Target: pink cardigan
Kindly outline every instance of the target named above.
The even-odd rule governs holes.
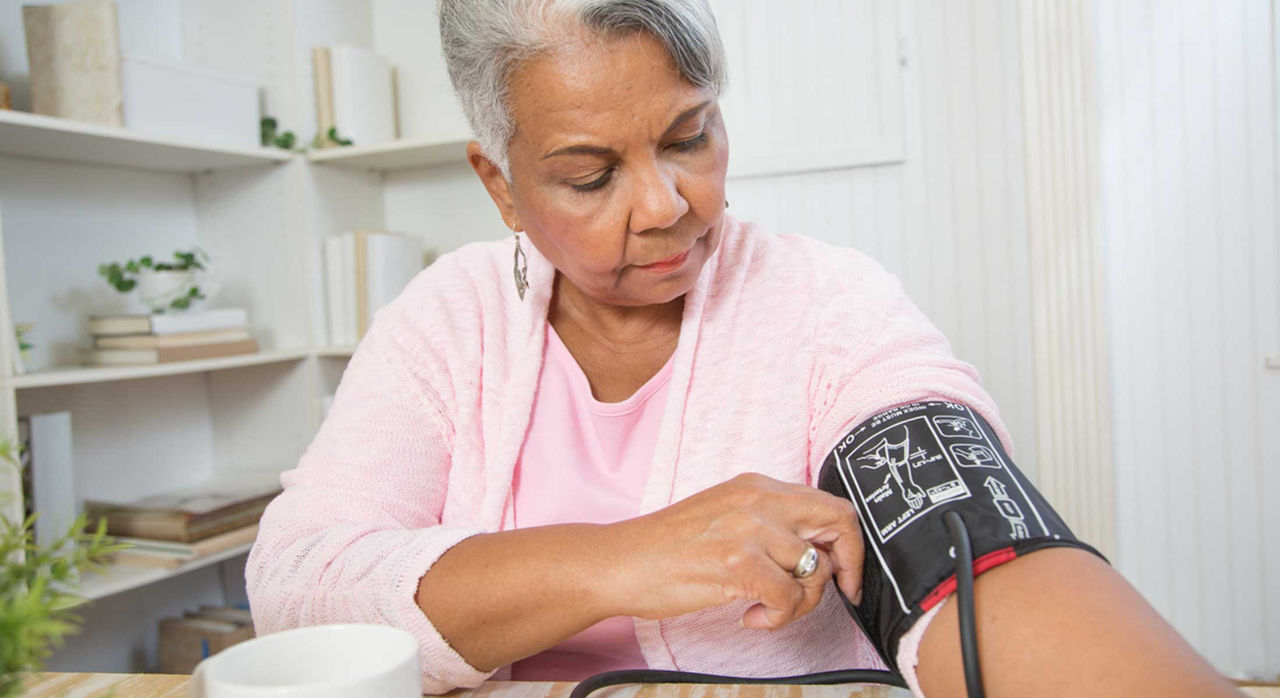
[[[511,528],[512,469],[528,424],[539,371],[554,268],[527,244],[530,289],[522,303],[512,284],[512,242],[468,244],[417,275],[397,300],[379,310],[344,374],[328,416],[296,467],[282,474],[284,492],[267,508],[245,575],[258,633],[324,623],[367,622],[403,627],[419,638],[423,690],[435,694],[509,676],[509,666],[488,674],[474,669],[446,643],[414,601],[419,579],[447,549],[471,535]],[[853,426],[877,412],[903,402],[940,398],[971,405],[991,422],[1008,449],[1010,440],[973,367],[953,357],[947,341],[908,299],[898,281],[865,255],[800,236],[772,236],[727,216],[722,242],[688,295],[652,472],[642,496],[642,513],[652,512],[741,473],[755,471],[784,481],[812,483],[828,451]],[[835,669],[883,666],[830,587],[822,603],[810,614],[776,632],[745,629],[738,623],[749,602],[737,602],[659,621],[636,619],[636,634],[649,667],[755,676],[778,676]]]

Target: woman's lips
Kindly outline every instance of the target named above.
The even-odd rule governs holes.
[[[666,273],[678,269],[684,264],[688,257],[689,251],[687,250],[676,255],[652,264],[639,266],[638,268],[656,273]]]

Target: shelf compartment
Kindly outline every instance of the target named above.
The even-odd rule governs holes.
[[[308,156],[311,162],[384,171],[408,169],[466,162],[466,145],[473,139],[442,141],[426,141],[418,140],[400,141],[364,146],[348,146],[309,151]]]
[[[86,572],[76,593],[85,601],[92,601],[150,584],[245,554],[252,548],[253,542],[245,544],[202,558],[190,562],[182,566],[170,569],[155,567],[128,565],[109,565],[100,572]]]
[[[119,166],[148,170],[180,172],[201,172],[210,170],[272,164],[289,160],[293,156],[289,152],[264,148],[247,149],[183,141],[167,137],[153,136],[123,128],[97,125],[59,118],[9,110],[0,110],[0,155],[4,156],[100,165]]]
[[[313,354],[310,349],[279,349],[226,357],[169,363],[122,366],[75,366],[57,367],[27,374],[16,375],[7,380],[8,387],[23,389],[127,380],[221,370],[301,360]]]

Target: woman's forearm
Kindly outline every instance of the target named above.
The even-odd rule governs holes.
[[[975,606],[979,656],[987,695],[1084,696],[1235,696],[1240,694],[1187,644],[1117,572],[1091,554],[1076,549],[1054,548],[1035,552],[984,573],[975,583]],[[917,673],[923,692],[930,698],[962,697],[966,695],[958,635],[957,604],[952,596],[926,630],[920,646]]]
[[[745,627],[780,628],[818,606],[833,571],[847,595],[856,596],[861,576],[862,546],[851,502],[805,485],[788,484],[757,474],[744,474],[646,515],[606,525],[567,524],[476,535],[450,548],[420,579],[416,601],[439,632],[472,667],[486,672],[546,649],[606,618],[623,615],[654,619],[678,616],[741,598],[756,601],[742,616]],[[817,572],[800,580],[789,573],[810,544],[822,546]]]
[[[608,558],[614,548],[609,542],[609,526],[582,524],[564,524],[477,535],[462,541],[441,556],[419,582],[417,602],[437,630],[467,662],[478,670],[489,671],[548,648],[606,618],[620,613],[607,598],[602,571],[614,564]]]

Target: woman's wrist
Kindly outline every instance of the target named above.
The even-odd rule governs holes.
[[[648,566],[640,561],[641,552],[640,545],[644,540],[643,525],[644,517],[595,526],[590,533],[591,563],[595,573],[587,575],[588,587],[585,591],[594,607],[600,609],[601,619],[619,616],[643,616],[643,608],[637,603],[652,582],[648,578]]]

